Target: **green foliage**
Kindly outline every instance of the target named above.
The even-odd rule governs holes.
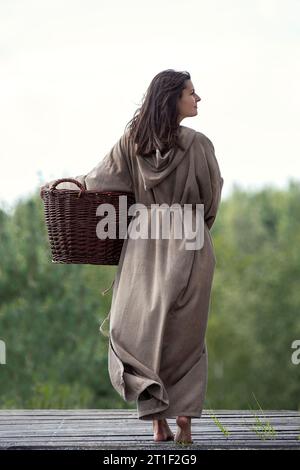
[[[116,268],[107,266],[67,265],[52,263],[44,217],[42,200],[37,196],[32,199],[20,202],[10,216],[0,210],[0,232],[1,236],[0,257],[1,261],[0,274],[0,338],[6,342],[6,364],[0,366],[0,408],[91,408],[124,407],[123,401],[113,389],[110,383],[107,367],[107,340],[99,333],[99,326],[109,312],[111,295],[102,296],[101,291],[111,284]]]
[[[207,398],[214,408],[247,409],[253,392],[265,409],[300,409],[300,367],[291,363],[292,341],[300,338],[299,306],[300,301],[300,183],[290,182],[286,190],[265,189],[251,193],[235,187],[231,195],[222,202],[212,233],[217,262],[215,272],[207,336],[209,359],[209,377]],[[110,310],[111,292],[103,297],[100,292],[111,284],[116,267],[52,264],[45,223],[42,202],[38,194],[28,200],[20,201],[11,214],[0,209],[0,338],[6,342],[6,365],[0,365],[0,408],[136,408],[124,401],[111,386],[107,366],[107,352],[108,340],[99,333],[99,326]]]
[[[291,363],[292,341],[300,338],[300,292],[299,288],[300,266],[300,183],[290,182],[287,190],[277,190],[269,188],[250,194],[236,188],[228,199],[222,205],[213,233],[217,262],[212,295],[212,302],[208,330],[209,374],[208,399],[214,403],[214,408],[238,408],[247,409],[250,396],[253,392],[263,404],[264,409],[300,409],[299,385],[300,381],[300,367]]]

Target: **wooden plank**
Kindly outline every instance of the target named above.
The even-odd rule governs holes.
[[[65,410],[59,409],[19,409],[18,410],[12,409],[0,409],[0,416],[5,415],[18,415],[22,416],[27,415],[47,415],[51,416],[58,415],[71,415],[89,416],[97,414],[101,416],[115,416],[119,417],[120,415],[136,417],[137,415],[135,410],[116,409],[112,410],[108,409],[90,409],[86,410],[74,409],[69,409]],[[254,413],[261,413],[261,410],[213,410],[213,413],[220,416],[222,415],[227,416],[239,416],[248,415]],[[264,414],[271,416],[299,416],[299,411],[291,410],[264,410]],[[202,416],[210,416],[211,412],[207,410],[204,410]]]
[[[131,409],[111,410],[95,410],[0,410],[0,449],[48,449],[150,449],[172,449],[180,447],[174,442],[163,442],[157,443],[153,441],[151,421],[138,420],[136,411]],[[194,443],[186,448],[196,449],[239,448],[245,449],[270,448],[300,449],[300,413],[293,410],[266,410],[263,414],[258,410],[218,410],[213,413],[230,434],[226,437],[213,420],[209,410],[205,410],[200,418],[192,418],[192,431]],[[253,425],[256,424],[254,415],[258,416],[263,423],[269,422],[277,432],[275,436],[266,435],[264,440],[254,431]],[[172,417],[169,422],[171,428],[174,432],[176,428],[176,420]]]

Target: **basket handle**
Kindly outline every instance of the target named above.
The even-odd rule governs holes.
[[[84,192],[85,190],[84,186],[78,181],[76,179],[70,178],[62,178],[57,180],[51,185],[50,191],[54,190],[58,184],[60,184],[62,182],[71,182],[75,184],[80,188],[81,192]]]

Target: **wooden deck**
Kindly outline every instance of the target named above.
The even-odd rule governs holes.
[[[0,410],[0,449],[110,449],[145,449],[149,450],[160,449],[183,449],[181,445],[170,442],[157,443],[153,441],[151,421],[144,421],[138,420],[135,410],[90,410]],[[261,411],[220,410],[212,412],[204,411],[202,417],[192,420],[192,432],[194,443],[185,447],[185,449],[296,449],[300,449],[300,412],[294,411],[264,411],[263,416]],[[175,419],[169,419],[171,430],[176,431],[176,424]],[[223,433],[213,417],[218,419],[220,424],[225,428]],[[260,423],[255,419],[255,414],[259,417]]]

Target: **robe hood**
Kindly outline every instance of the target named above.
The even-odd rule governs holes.
[[[138,165],[143,181],[145,190],[150,189],[159,184],[179,165],[193,141],[196,134],[195,130],[185,126],[179,126],[178,137],[183,149],[177,148],[176,149],[172,148],[163,155],[161,153],[159,149],[158,149],[149,156],[146,157],[136,154]]]

